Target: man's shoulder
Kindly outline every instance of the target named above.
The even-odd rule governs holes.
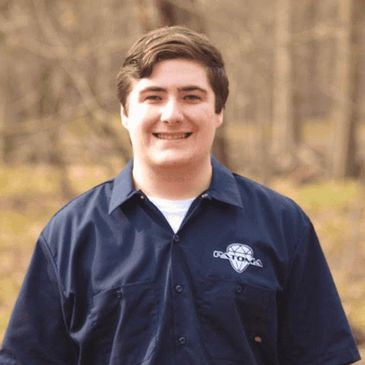
[[[281,213],[282,214],[289,214],[306,219],[306,215],[300,206],[291,198],[269,187],[247,177],[234,173],[233,174],[236,181],[238,189],[241,195],[242,200],[249,209],[256,209],[261,211]]]
[[[54,230],[63,229],[67,225],[72,225],[75,227],[79,227],[80,225],[93,220],[97,218],[95,217],[108,214],[108,208],[113,186],[114,179],[112,179],[99,184],[77,196],[71,200],[57,211],[51,218],[45,228],[42,234],[47,234]]]
[[[234,172],[232,172],[233,175],[239,188],[240,192],[251,197],[266,198],[285,202],[286,203],[295,203],[292,199],[282,194],[268,186],[247,177]]]
[[[295,248],[299,238],[308,234],[312,231],[312,224],[310,219],[303,209],[291,198],[280,193],[264,185],[245,177],[234,174],[243,204],[243,208],[244,216],[250,220],[257,228],[263,232],[270,232],[274,234],[279,234],[282,238],[282,242],[286,242],[287,245]]]

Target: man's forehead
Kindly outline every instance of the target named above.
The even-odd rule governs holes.
[[[181,59],[173,59],[159,62],[155,65],[151,74],[147,77],[132,80],[132,89],[139,92],[147,90],[148,91],[163,91],[162,89],[174,88],[178,90],[185,91],[199,90],[199,89],[207,91],[211,88],[208,77],[207,72],[205,67],[199,63],[194,61]]]
[[[187,84],[187,85],[180,86],[176,86],[176,91],[181,92],[197,92],[206,93],[208,92],[206,88],[205,88],[200,85],[191,84]],[[142,83],[141,87],[138,87],[138,92],[141,93],[146,93],[153,92],[160,93],[167,92],[169,88],[165,87],[156,85],[157,86],[151,85],[145,85],[145,88],[143,84]]]

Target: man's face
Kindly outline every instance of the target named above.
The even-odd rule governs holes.
[[[197,62],[183,59],[173,59],[160,62],[155,65],[152,74],[148,77],[135,81],[127,100],[128,114],[122,109],[122,122],[129,132],[133,150],[134,164],[138,164],[142,167],[181,167],[194,165],[199,166],[210,161],[210,152],[214,139],[216,128],[222,124],[223,112],[215,114],[215,95],[209,83],[205,68]]]

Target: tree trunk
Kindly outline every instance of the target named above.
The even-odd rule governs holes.
[[[334,96],[333,107],[333,117],[334,129],[330,160],[331,172],[332,177],[341,179],[353,174],[355,169],[355,138],[356,120],[353,106],[354,86],[355,83],[354,76],[353,62],[354,52],[352,44],[352,25],[353,13],[352,8],[353,4],[352,0],[339,0],[339,6],[338,10],[340,25],[338,33],[337,48],[337,58],[335,74]]]
[[[4,84],[4,88],[0,90],[0,161],[3,163],[7,163],[11,162],[14,139],[13,129],[12,127],[15,123],[15,118],[9,105],[11,101],[14,80],[12,80],[10,70],[10,60],[7,56],[5,51],[2,56],[2,63],[0,73],[0,84]],[[0,50],[4,51],[3,46]]]
[[[276,7],[276,51],[274,63],[273,107],[273,118],[272,149],[276,158],[280,160],[279,167],[286,169],[292,165],[295,160],[296,130],[296,126],[294,122],[292,109],[293,103],[292,76],[292,64],[291,53],[289,48],[290,36],[290,0],[277,0]]]

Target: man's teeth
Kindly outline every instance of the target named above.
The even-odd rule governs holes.
[[[192,133],[188,132],[184,132],[186,133],[153,133],[154,136],[160,139],[171,140],[184,139],[189,137]]]

